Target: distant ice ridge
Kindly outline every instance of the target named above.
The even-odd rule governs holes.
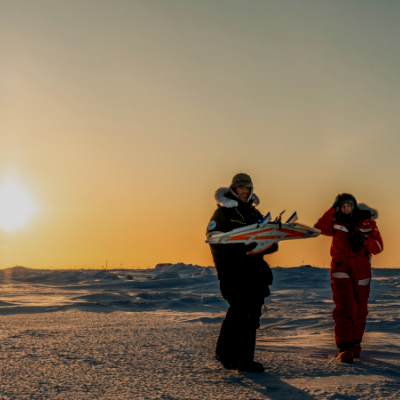
[[[220,321],[228,307],[227,302],[221,297],[214,267],[203,267],[196,265],[178,263],[170,266],[141,270],[35,270],[22,267],[15,267],[0,271],[0,314],[10,314],[73,310],[104,312],[121,311],[132,311],[136,312],[166,310],[173,312],[190,312],[193,318]],[[333,307],[330,283],[329,270],[315,267],[304,266],[288,268],[273,267],[274,282],[271,288],[271,296],[264,300],[269,314],[263,314],[262,323],[270,329],[285,332],[295,328],[299,331],[311,328],[317,331],[331,330],[332,326],[331,314]],[[398,292],[400,285],[400,270],[390,269],[374,269],[373,273],[367,329],[376,331],[391,332],[400,332],[400,299]],[[212,316],[200,316],[196,313],[209,314]]]
[[[202,312],[219,312],[225,308],[225,301],[221,298],[214,268],[180,263],[163,268],[139,270],[114,270],[110,271],[98,270],[35,270],[22,267],[11,268],[0,271],[0,282],[2,290],[0,308],[0,314],[30,313],[52,311],[63,311],[73,309],[101,312],[122,311],[153,311],[160,310]]]

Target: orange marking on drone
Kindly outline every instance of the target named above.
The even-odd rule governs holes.
[[[254,231],[248,233],[236,235],[230,238],[229,241],[234,241],[239,240],[244,241],[249,240],[252,236],[257,235],[257,239],[260,233],[268,232],[274,229],[275,228],[270,228],[266,229],[259,231],[256,234]]]
[[[283,228],[281,228],[280,231],[284,233],[288,233],[290,235],[286,236],[286,238],[295,237],[300,237],[300,238],[304,236],[305,234],[304,232],[300,232]]]

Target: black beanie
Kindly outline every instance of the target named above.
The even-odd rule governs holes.
[[[342,193],[339,197],[338,202],[338,207],[345,203],[348,203],[352,205],[353,210],[357,208],[357,202],[354,196],[350,194],[346,193]]]
[[[253,186],[252,181],[249,175],[244,173],[238,173],[233,177],[232,182],[230,188],[232,190],[236,188],[236,187],[243,186],[249,187],[253,190]]]

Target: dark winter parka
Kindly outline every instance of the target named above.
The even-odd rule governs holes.
[[[272,284],[273,279],[272,272],[268,264],[263,259],[264,254],[276,252],[278,246],[274,245],[261,254],[249,255],[246,253],[250,251],[257,245],[253,244],[247,245],[239,243],[237,244],[210,244],[211,250],[217,273],[220,288],[222,296],[228,300],[237,297],[269,297],[270,291],[268,286]],[[256,223],[264,217],[256,208],[259,203],[258,197],[253,193],[247,203],[243,203],[231,192],[229,188],[220,188],[215,195],[218,207],[211,218],[207,231],[207,237],[220,233],[230,231],[237,228]]]

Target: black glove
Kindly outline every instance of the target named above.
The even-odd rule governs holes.
[[[336,209],[339,207],[339,202],[341,195],[342,194],[338,194],[335,199],[334,203],[333,203],[332,207]]]
[[[272,245],[261,253],[259,253],[263,255],[270,254],[271,254],[277,251],[278,251],[278,243],[273,243]]]
[[[275,243],[270,246],[270,247],[266,249],[262,252],[261,253],[257,253],[257,255],[264,255],[273,253],[277,251],[278,249],[278,245],[279,244]],[[245,246],[246,248],[246,252],[249,252],[253,250],[258,244],[255,242]]]
[[[350,237],[350,245],[353,252],[356,253],[360,252],[364,238],[359,232],[351,232]]]
[[[251,252],[256,246],[257,248],[258,243],[254,242],[253,242],[249,244],[244,246],[245,250],[246,253]]]

